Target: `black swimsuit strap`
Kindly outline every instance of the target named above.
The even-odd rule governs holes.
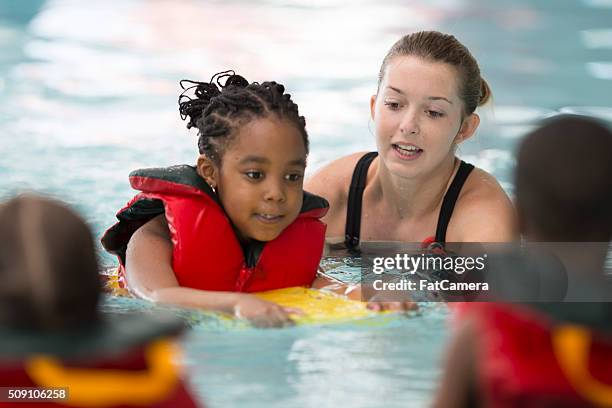
[[[356,165],[353,173],[348,196],[345,230],[345,244],[348,249],[356,249],[360,241],[360,233],[362,206],[363,193],[367,179],[368,170],[371,163],[378,154],[377,152],[369,152],[360,158]],[[444,196],[438,219],[435,238],[435,241],[444,244],[446,237],[446,232],[457,200],[460,192],[468,176],[475,167],[471,164],[461,161],[457,172]]]
[[[444,244],[446,240],[446,232],[457,200],[460,192],[468,176],[475,167],[471,164],[466,163],[462,160],[455,176],[443,199],[438,219],[435,237],[435,241],[439,243]]]
[[[348,196],[345,231],[345,244],[348,249],[356,249],[359,243],[362,207],[363,192],[365,188],[369,166],[374,159],[379,154],[376,152],[369,152],[360,158],[356,165],[353,173]]]

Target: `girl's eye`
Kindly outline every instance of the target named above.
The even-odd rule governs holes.
[[[398,102],[390,101],[385,101],[384,104],[386,106],[391,110],[397,110],[400,108],[400,104]]]
[[[263,178],[263,173],[258,171],[249,171],[244,174],[249,178],[254,180],[258,180],[262,178]]]
[[[445,115],[441,112],[436,111],[432,110],[427,110],[426,112],[428,116],[432,117],[433,118],[439,118],[444,116]]]
[[[294,174],[289,174],[285,176],[286,179],[293,182],[301,180],[303,177],[303,175],[301,174],[296,173]]]

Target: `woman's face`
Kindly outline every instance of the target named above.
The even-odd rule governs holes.
[[[418,57],[410,56],[400,56],[392,59],[388,63],[377,94],[371,98],[371,112],[375,125],[377,147],[382,161],[391,173],[400,177],[411,178],[430,173],[454,156],[454,144],[461,142],[472,135],[478,125],[478,117],[474,114],[462,121],[463,103],[459,96],[458,74],[455,68],[446,63],[430,62]]]

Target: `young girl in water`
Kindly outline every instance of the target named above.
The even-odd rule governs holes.
[[[296,311],[258,298],[248,293],[294,286],[312,286],[324,245],[325,225],[318,219],[326,213],[328,205],[325,199],[303,192],[303,179],[308,151],[308,139],[303,118],[283,85],[273,82],[251,83],[229,71],[214,76],[209,83],[185,81],[191,84],[179,98],[181,117],[188,120],[188,128],[195,127],[199,130],[199,156],[195,167],[183,165],[162,169],[135,170],[130,176],[131,186],[141,191],[117,216],[120,221],[103,236],[103,244],[107,250],[118,255],[128,288],[138,296],[155,301],[224,312],[249,319],[258,326],[280,326],[291,322],[289,314]],[[195,97],[187,96],[190,90],[195,90]]]
[[[327,236],[333,241],[336,237],[350,248],[357,248],[362,241],[439,242],[495,242],[513,240],[516,234],[512,204],[493,176],[455,157],[457,147],[473,135],[480,122],[475,110],[489,100],[491,91],[481,75],[477,62],[464,45],[453,36],[433,31],[415,33],[404,36],[394,44],[384,59],[380,70],[377,93],[371,97],[370,108],[375,130],[377,152],[360,152],[336,160],[320,170],[306,184],[307,189],[326,198],[330,204],[330,210],[323,220],[328,225]]]

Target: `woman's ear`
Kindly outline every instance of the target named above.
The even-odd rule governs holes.
[[[372,95],[370,99],[370,107],[371,119],[374,120],[375,118],[375,107],[377,95]]]
[[[201,153],[197,160],[197,171],[200,176],[208,183],[211,188],[216,189],[218,184],[219,172],[217,167],[213,161],[205,155]]]
[[[458,144],[468,139],[473,136],[480,123],[480,118],[476,113],[472,113],[472,114],[465,118],[462,123],[459,131],[454,139],[454,143]]]

